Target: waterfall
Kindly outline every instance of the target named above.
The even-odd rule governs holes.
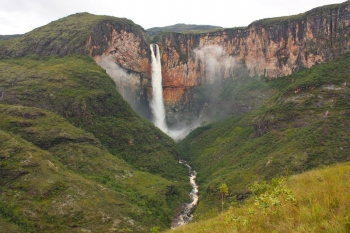
[[[166,133],[168,132],[168,128],[166,124],[165,117],[165,111],[163,99],[162,79],[161,70],[161,65],[159,48],[157,44],[153,45],[152,43],[150,46],[151,51],[152,63],[152,100],[150,104],[150,107],[153,114],[153,123],[160,129],[164,132]],[[156,48],[156,52],[154,52],[154,47]]]

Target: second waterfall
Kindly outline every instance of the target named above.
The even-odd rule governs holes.
[[[153,114],[153,121],[155,125],[163,131],[163,132],[168,133],[168,128],[166,124],[165,117],[165,111],[163,99],[162,77],[161,72],[161,64],[159,48],[157,44],[151,44],[150,47],[151,51],[152,63],[152,100],[150,104],[150,107]]]

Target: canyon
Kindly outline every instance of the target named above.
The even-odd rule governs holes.
[[[350,3],[349,1],[339,4],[319,7],[298,15],[276,18],[264,19],[255,21],[246,27],[222,29],[213,32],[185,33],[166,33],[154,36],[152,43],[157,43],[160,47],[163,83],[163,96],[166,109],[167,122],[171,124],[179,123],[188,124],[199,117],[208,103],[200,103],[196,87],[244,74],[249,77],[258,77],[262,76],[272,79],[288,75],[303,68],[309,68],[319,63],[327,62],[350,50]],[[148,101],[151,97],[150,52],[145,33],[140,29],[138,33],[128,30],[117,30],[106,22],[99,31],[100,39],[96,41],[94,33],[90,38],[87,44],[90,54],[98,62],[103,58],[108,58],[127,73],[114,78],[121,92],[128,88],[128,102],[139,112],[149,118],[151,114],[147,111]]]
[[[181,225],[192,219],[195,205],[194,220],[203,219],[217,214],[216,207],[221,206],[217,197],[219,184],[226,181],[230,189],[230,201],[242,200],[250,194],[245,185],[260,179],[268,180],[278,175],[299,173],[323,165],[349,161],[348,135],[345,129],[349,128],[349,114],[350,0],[343,3],[320,7],[298,15],[258,20],[245,27],[191,32],[165,32],[151,36],[146,30],[128,19],[79,13],[63,18],[18,37],[0,41],[0,133],[4,139],[0,143],[0,159],[2,192],[0,222],[10,223],[4,228],[18,226],[25,231],[41,228],[45,231],[94,231],[147,232],[151,229],[168,229],[171,223]],[[177,144],[174,140],[182,139],[168,132],[182,132],[183,128],[193,132]],[[156,122],[158,111],[159,129],[141,115]],[[183,204],[189,201],[188,193],[192,185],[191,203]],[[164,107],[159,112],[154,105]]]

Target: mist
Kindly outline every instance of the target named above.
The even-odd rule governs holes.
[[[200,49],[198,47],[192,51],[204,65],[204,83],[212,83],[220,78],[227,78],[233,75],[234,71],[236,67],[236,59],[232,56],[228,55],[222,46],[216,45],[207,45]]]
[[[193,96],[196,96],[195,102],[198,109],[197,118],[200,121],[205,121],[209,123],[229,116],[238,115],[252,110],[261,100],[260,94],[251,92],[250,90],[244,88],[257,82],[261,79],[259,78],[250,77],[248,69],[238,61],[237,57],[230,54],[223,45],[206,45],[201,48],[198,47],[193,50],[193,55],[200,63],[201,81],[199,85],[193,88]]]
[[[133,109],[140,114],[146,118],[150,120],[152,115],[148,106],[148,102],[146,96],[146,91],[142,89],[142,81],[140,74],[129,72],[125,69],[119,66],[113,56],[109,55],[110,56],[104,56],[100,58],[96,63],[101,66],[112,79],[115,83],[118,91]]]
[[[115,61],[115,60],[113,56],[108,56],[104,57],[100,57],[102,58],[98,61],[98,63],[102,68],[106,70],[106,72],[113,80],[116,84],[119,92],[125,99],[126,93],[127,95],[126,91],[127,87],[133,84],[134,84],[134,82],[139,80],[137,76],[138,75],[128,74],[125,69],[121,68]]]
[[[227,54],[223,47],[218,45],[207,45],[202,48],[197,48],[192,50],[192,54],[201,62],[201,84],[194,88],[197,98],[193,101],[197,101],[197,104],[199,111],[190,122],[185,123],[181,122],[177,122],[173,128],[168,130],[167,134],[177,141],[184,138],[194,129],[200,126],[205,122],[210,123],[217,111],[222,111],[222,106],[218,105],[217,96],[221,91],[223,87],[225,79],[228,79],[233,77],[236,71],[239,66],[236,61],[235,57]]]

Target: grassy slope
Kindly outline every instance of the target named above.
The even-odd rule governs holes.
[[[61,117],[49,112],[34,108],[8,105],[0,105],[1,163],[1,215],[10,222],[19,225],[23,230],[32,232],[49,231],[62,231],[79,232],[83,228],[93,230],[102,229],[107,232],[117,220],[122,228],[142,229],[145,225],[156,222],[163,224],[158,216],[163,210],[148,200],[154,198],[165,204],[167,186],[172,185],[168,180],[145,173],[137,172],[123,161],[108,153],[92,135],[72,126]],[[136,222],[134,227],[124,219],[129,218]],[[149,206],[145,208],[141,203]],[[98,226],[104,222],[104,226]]]
[[[10,223],[14,223],[23,229],[35,232],[44,231],[60,231],[79,232],[82,228],[106,232],[113,228],[122,229],[122,228],[140,231],[147,231],[149,227],[156,225],[166,227],[172,216],[172,199],[176,199],[179,193],[173,194],[169,191],[175,183],[165,179],[148,173],[137,171],[124,161],[108,153],[93,135],[68,123],[65,119],[50,112],[35,108],[0,104],[0,112],[1,156],[0,160],[1,174],[1,215]]]
[[[124,223],[126,228],[148,231],[146,226],[158,225],[163,228],[169,225],[177,205],[187,198],[186,169],[177,163],[177,153],[174,142],[151,124],[133,112],[118,93],[113,82],[91,58],[78,55],[72,55],[61,58],[33,56],[15,59],[4,59],[0,61],[0,94],[4,93],[1,103],[1,128],[8,137],[23,138],[25,144],[31,143],[31,147],[38,151],[37,163],[43,164],[50,160],[56,166],[61,166],[65,173],[55,180],[65,183],[65,187],[74,187],[76,182],[90,182],[93,187],[102,185],[113,191],[107,199],[101,199],[95,208],[112,205],[113,202],[124,203],[114,217]],[[7,189],[2,189],[3,202],[12,214],[19,214],[19,219],[34,228],[33,221],[23,215],[24,203],[36,203],[35,197],[28,195],[28,189],[22,195],[29,198],[17,203],[6,198],[10,195]],[[50,171],[39,172],[35,169],[34,175],[41,179],[51,176]],[[45,111],[41,117],[42,110],[19,106],[32,106],[51,111],[64,117],[64,119]],[[12,188],[12,193],[24,185],[26,175],[18,181],[18,186]],[[79,211],[86,217],[93,212],[93,207]],[[24,228],[24,223],[16,221],[16,217],[6,217],[11,221]],[[14,158],[13,167],[19,166],[24,159]],[[47,154],[48,158],[41,162],[39,153]],[[97,221],[86,225],[90,229],[96,228]],[[125,220],[129,218],[136,222],[134,227]],[[44,224],[51,224],[49,220],[38,217]],[[49,202],[42,202],[43,209],[49,208]],[[93,200],[99,196],[95,193],[88,197]],[[71,226],[67,223],[61,222],[62,228]],[[31,119],[32,114],[41,120]],[[77,226],[81,227],[86,223],[79,222]],[[13,209],[7,206],[13,204],[17,207]],[[67,192],[67,195],[75,195],[75,192]],[[6,151],[6,147],[0,146]],[[16,208],[20,208],[20,214]],[[83,186],[78,187],[83,190]]]
[[[227,232],[335,232],[350,232],[350,196],[347,194],[350,187],[350,167],[349,163],[345,163],[326,168],[320,169],[289,177],[285,181],[285,185],[279,185],[275,187],[272,185],[253,198],[246,200],[244,204],[235,204],[226,212],[212,219],[190,224],[171,231],[175,233],[180,232],[218,232],[222,233]],[[269,206],[261,206],[257,200],[261,201],[264,196],[272,199],[279,204],[274,205],[268,199]],[[295,201],[290,201],[288,197],[295,196]],[[288,195],[282,194],[288,191]]]
[[[253,112],[223,120],[194,130],[188,137],[178,144],[180,154],[190,162],[198,172],[198,180],[201,192],[200,197],[200,203],[196,211],[197,218],[203,218],[217,214],[220,210],[220,195],[218,191],[220,183],[227,183],[231,192],[231,198],[235,197],[239,199],[249,193],[245,186],[255,180],[269,179],[277,175],[297,173],[320,166],[350,160],[348,143],[350,136],[347,130],[350,126],[349,100],[350,96],[349,84],[350,62],[350,54],[345,54],[344,56],[329,63],[306,69],[284,78],[268,82],[269,88],[277,94],[265,104]]]

